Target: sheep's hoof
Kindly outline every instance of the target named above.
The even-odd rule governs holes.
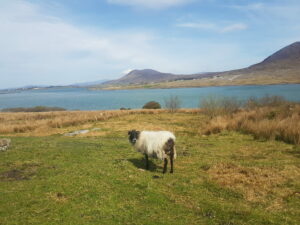
[[[171,170],[170,173],[173,173],[173,170]]]

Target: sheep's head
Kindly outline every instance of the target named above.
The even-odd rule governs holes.
[[[130,131],[128,131],[129,139],[130,143],[132,143],[134,145],[139,137],[140,133],[140,131],[132,130]]]

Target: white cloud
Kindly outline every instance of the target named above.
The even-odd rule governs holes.
[[[209,30],[215,32],[224,33],[247,29],[248,27],[246,24],[242,23],[236,23],[227,25],[223,25],[223,26],[212,23],[199,23],[187,22],[189,23],[184,23],[176,24],[177,27],[189,28],[205,30]]]
[[[209,23],[198,23],[189,22],[185,23],[182,23],[175,25],[179,27],[190,28],[203,29],[212,30],[217,30],[217,26],[215,24]]]
[[[129,73],[134,69],[125,69],[127,70],[123,70],[122,73],[124,75]]]
[[[246,24],[240,23],[235,23],[237,24],[233,24],[223,27],[221,30],[221,32],[231,32],[240,30],[244,30],[248,28]]]
[[[38,6],[24,1],[19,1],[2,4],[0,10],[0,76],[6,79],[1,81],[0,86],[17,86],[31,84],[35,83],[40,84],[56,84],[77,82],[111,77],[119,75],[119,71],[129,66],[136,67],[159,64],[165,61],[160,55],[160,50],[152,44],[153,37],[151,33],[140,31],[134,31],[128,32],[122,31],[98,30],[89,30],[76,26],[58,18],[43,14]]]
[[[187,4],[195,0],[107,0],[108,3],[122,5],[126,5],[136,7],[148,8],[153,9],[160,9],[172,7],[182,5]]]

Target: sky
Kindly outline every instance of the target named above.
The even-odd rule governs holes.
[[[300,0],[294,0],[0,0],[0,89],[19,87],[30,85],[61,85],[106,79],[117,79],[133,69],[150,69],[178,74],[189,74],[203,72],[221,71],[242,68],[261,61],[268,56],[283,47],[300,40]]]

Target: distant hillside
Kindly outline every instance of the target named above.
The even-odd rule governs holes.
[[[169,73],[163,73],[150,69],[144,69],[142,70],[133,70],[124,76],[119,79],[112,81],[105,82],[104,84],[126,84],[141,83],[160,82],[170,80],[174,80],[176,76],[176,75]]]
[[[151,84],[151,87],[156,88],[186,87],[203,86],[235,85],[254,84],[268,84],[291,83],[300,83],[300,42],[296,42],[283,48],[271,55],[261,62],[250,66],[246,68],[222,72],[201,73],[189,75],[177,75],[170,73],[162,73],[151,69],[139,70],[134,70],[119,79],[103,83],[107,87],[119,86],[119,88],[130,85],[134,88],[141,88],[142,86],[137,85]]]
[[[261,62],[250,66],[246,68],[237,70],[228,71],[218,74],[221,75],[236,75],[245,76],[250,75],[255,76],[268,76],[266,77],[274,76],[278,77],[279,76],[283,78],[290,75],[300,77],[300,42],[296,42],[283,48],[268,57]]]
[[[268,57],[260,63],[256,65],[266,65],[272,63],[276,63],[284,61],[286,62],[288,61],[296,63],[296,62],[299,63],[300,57],[300,42],[296,42],[292,44],[286,47],[285,47]]]
[[[133,70],[124,76],[119,79],[102,83],[105,85],[112,85],[119,84],[117,85],[136,84],[145,84],[163,82],[169,81],[184,80],[198,79],[201,78],[213,76],[214,73],[203,73],[188,75],[177,75],[170,73],[164,73],[150,69],[145,69],[141,70]]]

